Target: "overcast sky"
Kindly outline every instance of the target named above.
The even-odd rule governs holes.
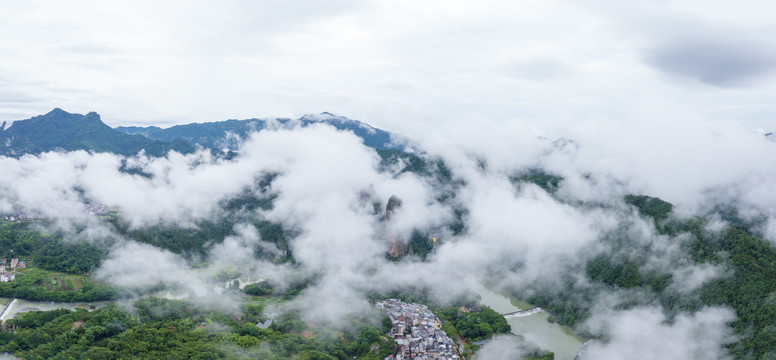
[[[59,107],[74,113],[97,112],[111,126],[134,124],[168,126],[172,124],[258,117],[283,117],[328,111],[416,137],[441,128],[464,129],[483,120],[494,126],[516,120],[529,121],[549,129],[591,120],[644,121],[633,109],[669,109],[654,116],[671,116],[676,108],[704,119],[738,122],[749,128],[776,129],[776,39],[775,4],[761,0],[723,1],[667,0],[641,1],[635,4],[607,0],[465,1],[342,0],[262,1],[130,1],[3,1],[0,20],[0,120],[22,120]]]

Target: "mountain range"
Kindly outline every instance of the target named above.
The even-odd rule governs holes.
[[[322,123],[330,125],[340,130],[350,131],[361,138],[365,145],[378,149],[403,149],[403,146],[395,145],[391,139],[397,139],[397,136],[386,131],[375,128],[365,123],[325,112],[318,115],[306,115],[298,119],[281,118],[277,119],[264,119],[230,120],[216,122],[194,123],[173,126],[165,129],[153,126],[145,127],[118,127],[114,129],[120,132],[132,135],[137,134],[142,135],[150,139],[168,142],[180,139],[208,148],[216,148],[232,150],[236,150],[241,140],[247,137],[251,132],[264,130],[269,127],[284,127],[289,128],[298,126],[305,127],[313,124]]]
[[[317,115],[306,115],[298,119],[261,119],[231,120],[180,125],[164,128],[154,126],[142,127],[133,126],[112,128],[103,122],[99,114],[92,112],[85,115],[72,113],[56,108],[48,113],[28,119],[16,121],[9,127],[0,126],[0,155],[17,157],[26,154],[37,154],[50,151],[69,151],[82,150],[98,152],[108,152],[125,155],[132,155],[144,150],[147,155],[160,156],[171,150],[186,153],[193,152],[199,146],[206,148],[236,151],[241,142],[253,132],[271,128],[283,128],[304,127],[319,123],[331,125],[339,130],[350,131],[362,139],[365,145],[377,149],[407,150],[402,137],[355,120],[325,112]]]

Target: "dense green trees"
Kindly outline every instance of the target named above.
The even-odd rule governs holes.
[[[17,275],[14,281],[8,282],[0,283],[0,297],[28,299],[29,300],[66,302],[84,302],[106,300],[112,300],[116,298],[117,294],[115,290],[107,285],[96,283],[92,283],[85,279],[79,279],[84,282],[83,287],[70,289],[58,285],[57,289],[49,289],[51,278],[51,273],[35,269],[26,269],[24,273]],[[66,281],[64,280],[54,280],[57,281]]]
[[[465,312],[456,307],[451,307],[435,309],[435,313],[447,324],[448,323],[453,326],[446,326],[447,330],[442,329],[446,331],[454,331],[448,335],[454,337],[457,332],[466,342],[473,342],[489,338],[495,334],[507,334],[511,332],[511,328],[504,317],[485,305],[478,311],[471,311]]]
[[[247,294],[257,296],[261,296],[270,295],[274,289],[268,281],[261,281],[263,282],[254,283],[246,285],[242,290]]]
[[[142,150],[147,154],[153,156],[162,156],[170,150],[175,150],[182,153],[189,153],[196,150],[195,146],[190,143],[180,140],[168,142],[151,140],[139,135],[128,135],[116,131],[101,121],[100,117],[97,113],[91,112],[85,115],[68,113],[58,108],[46,114],[27,119],[14,122],[14,126],[8,128],[0,133],[0,154],[17,157],[26,153],[37,154],[49,151],[63,150],[68,151],[83,150],[97,152],[107,152],[126,155],[133,155]]]
[[[673,205],[658,198],[642,195],[626,195],[624,199],[626,203],[633,205],[638,209],[641,214],[652,218],[657,223],[667,219],[669,214],[673,208]]]
[[[254,250],[256,257],[286,261],[290,260],[292,255],[289,244],[289,235],[282,225],[268,221],[245,218],[236,215],[197,222],[196,227],[184,228],[173,225],[159,225],[140,228],[131,228],[117,217],[110,220],[118,233],[136,241],[156,246],[190,258],[206,256],[214,244],[221,243],[226,237],[234,234],[234,226],[239,223],[249,223],[255,227],[263,241],[274,244],[281,253],[267,253],[264,248],[257,246]],[[238,215],[243,206],[252,206],[252,201],[267,202],[267,204],[255,206],[271,206],[271,197],[258,199],[252,198],[233,199],[229,203],[236,208],[234,210]]]
[[[526,182],[536,184],[549,193],[554,193],[558,188],[563,179],[562,177],[546,173],[543,169],[531,169],[523,173],[510,177],[510,180],[515,184],[519,182]]]
[[[35,223],[29,222],[16,223],[0,221],[0,250],[4,251],[3,256],[8,258],[17,257],[39,268],[76,274],[82,274],[95,268],[100,264],[105,255],[105,251],[99,247],[87,242],[69,242],[63,239],[62,234],[43,234],[34,227]],[[37,225],[46,225],[46,222],[38,222]]]
[[[75,243],[71,244],[59,242],[51,242],[44,246],[35,258],[34,262],[37,267],[57,271],[78,274],[82,274],[91,271],[100,265],[106,254],[104,250],[85,242]]]
[[[773,295],[776,288],[776,249],[768,242],[754,233],[751,224],[744,221],[733,211],[720,213],[729,225],[726,229],[716,232],[706,230],[707,221],[701,218],[676,219],[669,216],[673,205],[658,199],[645,196],[626,196],[626,202],[635,206],[641,214],[652,219],[659,234],[667,236],[681,246],[696,264],[710,263],[722,269],[722,275],[689,293],[680,294],[668,287],[672,280],[671,269],[652,269],[647,271],[642,267],[646,259],[644,255],[625,257],[610,253],[597,255],[587,261],[584,270],[589,283],[582,282],[572,277],[565,278],[562,289],[538,288],[527,300],[549,310],[559,322],[573,326],[582,322],[590,315],[589,308],[602,290],[615,288],[640,290],[639,299],[633,299],[620,304],[621,309],[636,306],[643,302],[662,305],[669,317],[680,311],[692,312],[707,306],[725,306],[733,309],[737,316],[732,325],[738,337],[737,341],[729,346],[730,353],[737,359],[752,359],[771,358],[776,356],[776,331],[772,324],[776,323],[776,302]],[[638,253],[639,248],[629,247],[630,253]]]
[[[8,326],[16,327],[16,332],[0,332],[0,351],[9,351],[28,359],[57,359],[80,358],[103,359],[223,359],[251,358],[274,359],[381,359],[397,350],[397,345],[378,329],[359,322],[361,331],[332,336],[322,335],[310,338],[300,335],[299,331],[310,331],[303,322],[282,330],[287,320],[298,321],[298,316],[292,314],[285,320],[279,319],[281,325],[268,329],[258,328],[248,314],[258,309],[248,305],[241,316],[204,311],[185,301],[149,298],[137,300],[134,304],[134,315],[112,304],[90,312],[84,309],[31,312],[8,321]],[[318,333],[315,328],[310,333]]]
[[[552,352],[545,352],[547,353],[530,355],[525,359],[528,360],[554,360],[554,353]]]

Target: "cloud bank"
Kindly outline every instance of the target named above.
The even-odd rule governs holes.
[[[293,278],[312,278],[311,285],[289,303],[311,322],[345,326],[349,315],[373,313],[366,302],[366,291],[425,289],[441,303],[465,295],[468,282],[488,282],[504,289],[532,289],[537,283],[553,289],[568,275],[587,282],[578,272],[592,255],[609,252],[620,257],[643,259],[642,272],[670,268],[673,278],[668,290],[684,293],[726,273],[714,266],[690,264],[681,247],[682,239],[656,235],[654,225],[623,204],[622,194],[647,192],[676,202],[684,212],[702,211],[709,202],[728,201],[732,191],[741,208],[772,220],[773,212],[764,198],[773,181],[755,182],[749,178],[766,179],[775,169],[763,165],[755,155],[773,151],[771,142],[737,127],[693,123],[698,128],[672,127],[677,133],[666,133],[660,120],[636,133],[614,128],[622,137],[596,139],[578,127],[574,139],[553,140],[525,133],[516,134],[525,142],[509,143],[510,133],[493,132],[491,145],[471,142],[443,147],[432,141],[423,157],[429,163],[441,158],[451,172],[447,179],[401,171],[402,164],[385,167],[376,151],[362,145],[358,137],[325,125],[267,130],[252,134],[240,148],[238,157],[227,160],[207,152],[151,158],[141,154],[130,157],[82,152],[54,153],[0,159],[7,176],[0,177],[3,211],[35,213],[63,224],[88,224],[99,231],[82,233],[72,237],[88,241],[101,236],[111,236],[109,256],[94,276],[112,284],[141,292],[163,283],[193,296],[204,306],[238,307],[218,275],[252,281],[269,279],[282,288]],[[642,351],[657,356],[679,357],[695,353],[724,358],[721,346],[730,341],[730,311],[716,308],[666,318],[661,308],[644,307],[615,312],[617,301],[595,308],[589,329],[607,334],[609,341],[590,345],[585,356],[615,356],[646,336]],[[82,211],[84,201],[119,208],[119,219],[130,229],[140,230],[155,226],[196,229],[202,222],[234,217],[235,222],[225,239],[211,239],[205,254],[176,253],[121,237],[111,225]],[[406,248],[413,232],[437,231],[440,241],[424,262],[409,256],[395,262],[385,256],[395,238]],[[287,232],[295,264],[276,264],[286,251],[261,238],[256,221],[278,222]],[[564,177],[553,196],[532,183],[514,183],[513,176],[538,167]],[[237,211],[225,209],[227,201],[246,194],[273,199],[272,207]],[[626,236],[637,251],[610,248],[607,238]],[[624,300],[637,298],[639,294],[616,292],[603,295]],[[386,207],[392,195],[402,202],[388,217]],[[643,334],[628,331],[634,322],[644,322]],[[695,336],[699,329],[713,329],[713,336]],[[455,233],[450,226],[460,218],[464,226]],[[696,144],[694,149],[679,151],[685,144]],[[655,346],[679,338],[670,347]]]

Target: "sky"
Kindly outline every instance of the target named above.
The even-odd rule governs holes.
[[[22,120],[59,107],[74,113],[98,112],[109,125],[161,125],[262,117],[291,117],[327,111],[416,137],[450,129],[452,137],[481,122],[501,124],[526,120],[551,133],[585,121],[633,122],[646,120],[633,116],[634,109],[668,108],[654,116],[675,116],[674,107],[704,118],[742,123],[748,128],[776,129],[776,105],[772,100],[776,84],[776,25],[769,16],[776,5],[760,0],[734,1],[657,0],[626,4],[607,0],[567,1],[354,1],[264,1],[140,1],[4,2],[0,22],[0,96],[0,120]]]

